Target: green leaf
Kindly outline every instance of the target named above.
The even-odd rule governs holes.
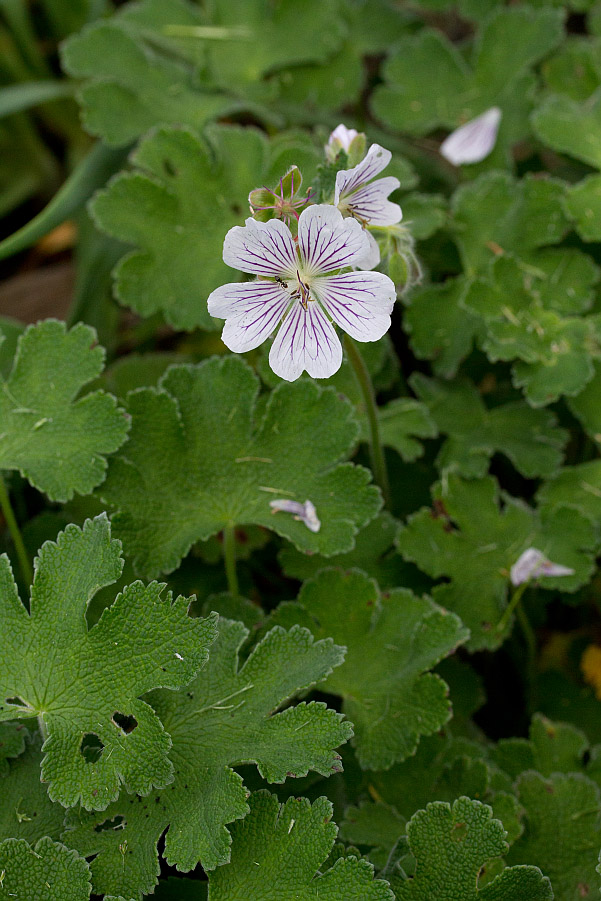
[[[271,629],[242,666],[237,655],[249,631],[240,623],[220,619],[218,638],[211,649],[210,666],[183,693],[155,693],[151,699],[172,738],[176,779],[161,792],[146,798],[123,795],[101,815],[70,814],[69,824],[74,830],[66,832],[63,839],[85,856],[96,855],[91,863],[95,891],[118,892],[136,897],[153,890],[159,870],[157,844],[166,829],[164,856],[169,864],[187,872],[201,862],[206,871],[229,861],[231,837],[226,825],[248,814],[247,793],[241,777],[230,767],[243,763],[256,763],[262,777],[270,782],[283,782],[289,776],[305,776],[310,770],[325,775],[340,771],[339,757],[333,749],[350,738],[351,726],[322,703],[303,703],[275,712],[293,696],[321,680],[343,659],[343,651],[330,640],[314,642],[308,630],[296,627],[287,632],[280,628]],[[121,849],[125,841],[127,850],[125,870]]]
[[[274,796],[264,791],[250,796],[250,814],[232,829],[233,841],[231,862],[209,875],[209,901],[242,901],[249,898],[259,898],[263,901],[293,901],[297,899],[327,901],[393,901],[394,897],[387,882],[373,879],[373,867],[369,862],[352,857],[341,858],[327,871],[319,872],[334,843],[337,831],[335,824],[331,822],[332,804],[323,796],[312,804],[305,798],[291,798],[282,806]]]
[[[360,531],[356,538],[355,547],[349,552],[326,558],[321,555],[303,553],[290,546],[283,547],[278,556],[284,574],[302,581],[310,578],[326,566],[335,566],[345,569],[354,567],[364,571],[378,582],[382,588],[395,587],[403,582],[402,576],[404,565],[394,550],[395,539],[401,524],[386,512],[382,512]]]
[[[593,460],[585,463],[561,469],[555,477],[542,485],[537,495],[538,501],[550,508],[570,505],[576,508],[601,527],[601,460]]]
[[[383,444],[396,450],[405,462],[412,462],[424,454],[423,445],[416,438],[431,438],[437,436],[437,429],[425,405],[411,398],[395,398],[377,409],[380,429],[380,437]],[[369,441],[369,430],[365,419],[363,419],[361,437],[363,441]]]
[[[584,754],[589,751],[589,743],[583,732],[570,724],[553,722],[541,714],[535,714],[530,725],[529,739],[501,739],[492,753],[493,760],[515,780],[519,775],[528,770],[535,770],[545,777],[558,772],[568,773],[583,772],[585,768],[583,760]]]
[[[574,569],[575,575],[543,579],[539,586],[571,593],[588,581],[591,574],[592,555],[598,544],[597,532],[590,519],[571,507],[546,505],[535,511],[520,500],[501,494],[495,480],[490,477],[467,482],[454,475],[450,475],[433,488],[434,508],[422,510],[409,517],[406,528],[400,533],[397,542],[401,554],[416,564],[433,578],[445,577],[448,581],[435,587],[432,593],[436,601],[459,615],[471,632],[470,649],[495,648],[505,639],[509,626],[500,631],[497,626],[506,604],[509,584],[509,570],[526,548],[535,547],[552,560]]]
[[[437,456],[436,463],[442,472],[454,472],[468,478],[479,478],[486,475],[493,454],[500,452],[505,454],[525,477],[549,476],[556,472],[562,462],[562,453],[569,436],[565,430],[558,428],[555,416],[547,411],[532,410],[526,403],[518,401],[487,409],[479,393],[473,384],[465,380],[446,382],[430,379],[419,373],[414,373],[410,379],[411,386],[421,400],[426,404],[433,419],[441,433],[449,436]]]
[[[118,511],[114,516],[115,529],[138,571],[155,574],[174,570],[194,542],[211,537],[228,525],[259,524],[291,540],[297,548],[329,556],[352,549],[356,532],[376,515],[381,503],[379,491],[369,484],[369,471],[351,464],[338,462],[347,456],[358,435],[350,404],[330,389],[321,389],[308,380],[284,384],[272,391],[263,417],[253,430],[253,408],[260,383],[241,358],[230,356],[194,366],[173,366],[160,381],[160,390],[144,390],[130,393],[128,407],[132,417],[132,432],[122,455],[114,457],[102,494],[110,506]],[[286,512],[273,513],[268,502],[281,497],[313,502],[322,528],[314,533]]]
[[[504,830],[500,821],[492,818],[491,807],[462,796],[452,806],[443,802],[434,802],[414,815],[407,827],[410,847],[416,859],[416,872],[413,878],[403,881],[399,879],[393,884],[397,901],[453,901],[459,899],[466,901],[549,901],[554,897],[549,880],[534,866],[513,867],[506,869],[484,888],[478,889],[478,878],[481,870],[490,860],[504,855],[507,849]]]
[[[370,849],[369,858],[374,864],[377,870],[384,868],[389,858],[390,853],[397,842],[405,834],[406,820],[390,805],[380,802],[374,803],[365,801],[357,806],[347,807],[340,828],[340,838],[344,841]]]
[[[548,97],[538,108],[533,116],[533,125],[538,136],[543,142],[557,151],[565,153],[594,167],[601,169],[601,88],[581,104],[567,96],[557,95]]]
[[[79,396],[86,384],[99,375],[103,368],[104,350],[96,344],[96,332],[80,323],[67,332],[65,324],[53,319],[28,327],[19,340],[11,374],[1,382],[0,415],[2,430],[0,437],[0,469],[17,469],[37,488],[54,500],[67,501],[74,493],[87,494],[103,480],[107,465],[105,456],[123,445],[128,429],[128,420],[111,395],[98,391]]]
[[[16,758],[23,753],[27,731],[23,725],[17,722],[12,723],[0,723],[0,776],[5,776],[9,770],[8,758]]]
[[[58,841],[64,826],[65,809],[49,800],[47,788],[40,780],[40,771],[42,760],[41,748],[42,742],[40,737],[36,735],[28,740],[24,753],[10,762],[0,781],[0,790],[2,794],[2,804],[0,808],[0,841],[7,838],[24,839],[31,844],[46,836]],[[13,724],[0,724],[0,732]],[[21,737],[25,730],[21,727]]]
[[[547,779],[538,773],[530,771],[523,774],[517,781],[518,798],[526,811],[526,829],[523,836],[511,849],[508,859],[511,863],[527,862],[539,866],[550,878],[554,889],[556,901],[567,901],[598,896],[601,889],[601,878],[596,870],[601,822],[601,794],[598,786],[591,780],[580,774],[553,774]]]
[[[432,360],[434,372],[441,377],[450,378],[455,375],[461,362],[471,351],[475,339],[482,327],[481,320],[475,314],[461,306],[461,300],[470,283],[465,278],[447,279],[443,284],[436,284],[412,291],[407,301],[408,307],[404,315],[405,330],[409,333],[413,351],[419,358]]]
[[[0,843],[0,901],[13,901],[18,898],[24,901],[33,901],[39,899],[46,901],[87,901],[90,896],[90,875],[87,863],[73,851],[45,836],[33,848],[24,840],[8,839]]]
[[[544,280],[537,298],[530,284],[529,266],[510,256],[502,256],[491,266],[489,279],[475,279],[463,298],[464,306],[480,316],[486,325],[485,333],[481,333],[480,342],[491,362],[517,360],[512,371],[514,384],[523,389],[531,406],[541,406],[557,400],[562,394],[577,395],[594,376],[592,358],[601,356],[601,323],[598,317],[581,318],[571,315],[562,315],[565,309],[557,311],[554,286],[547,290]],[[579,286],[573,286],[574,299],[568,298],[568,305],[585,306],[588,302],[588,296],[579,296]],[[589,286],[580,288],[588,294]]]
[[[567,191],[565,205],[566,211],[575,221],[576,232],[586,241],[601,241],[601,229],[599,225],[599,218],[601,214],[601,175],[594,175],[584,179],[577,184],[570,187]]]
[[[88,809],[102,809],[117,796],[121,782],[132,791],[149,792],[153,785],[165,785],[171,781],[173,768],[167,757],[171,742],[154,711],[138,697],[156,686],[177,689],[188,683],[208,658],[208,647],[215,635],[215,618],[193,619],[187,616],[188,599],[162,596],[164,586],[153,582],[147,588],[137,581],[125,589],[90,630],[84,618],[88,603],[100,588],[111,585],[121,574],[120,542],[111,541],[108,519],[103,514],[80,528],[70,524],[55,542],[45,542],[34,564],[35,573],[29,614],[19,599],[7,557],[0,557],[0,615],[3,639],[0,661],[0,720],[38,717],[47,736],[43,749],[42,777],[48,784],[49,797],[68,807],[80,802]],[[126,733],[119,723],[132,717],[134,728]],[[35,668],[22,665],[27,659],[35,661]]]
[[[206,141],[185,129],[161,128],[144,139],[132,157],[136,171],[120,174],[94,199],[91,209],[96,222],[102,230],[135,248],[120,261],[115,271],[117,298],[146,318],[159,311],[176,329],[215,328],[215,323],[207,311],[206,299],[212,290],[225,282],[238,280],[239,274],[227,266],[222,259],[223,239],[230,228],[243,222],[249,192],[259,184],[269,184],[285,170],[285,160],[296,151],[298,165],[313,157],[314,150],[308,140],[286,144],[282,140],[269,143],[259,130],[232,126],[216,126],[206,131]]]
[[[284,616],[296,615],[319,638],[330,635],[347,647],[345,662],[323,683],[322,688],[343,698],[343,711],[354,724],[355,736],[354,742],[359,763],[365,769],[386,769],[414,753],[421,736],[431,734],[441,728],[451,717],[447,684],[438,676],[428,671],[468,639],[468,633],[457,617],[440,608],[427,598],[418,598],[406,589],[396,589],[381,595],[376,583],[358,570],[347,572],[328,568],[304,584],[299,595],[295,614],[280,608]]]
[[[489,172],[460,187],[453,196],[451,204],[452,216],[451,225],[467,276],[487,270],[488,265],[501,253],[514,253],[521,257],[543,246],[560,242],[570,228],[563,206],[566,184],[550,177],[542,179],[529,175],[518,181],[505,172]]]
[[[489,158],[489,165],[503,163],[508,156],[511,145],[529,134],[528,114],[531,109],[535,83],[530,69],[561,41],[563,12],[546,9],[537,11],[527,7],[496,8],[483,23],[466,61],[460,50],[440,32],[426,29],[411,37],[403,37],[395,46],[384,67],[384,84],[376,88],[371,106],[377,117],[393,129],[421,136],[440,127],[453,129],[495,105],[502,109],[503,116],[495,149]]]
[[[542,66],[542,72],[546,85],[552,93],[566,95],[574,101],[584,101],[599,87],[601,80],[601,67],[599,49],[599,40],[588,37],[570,36]]]

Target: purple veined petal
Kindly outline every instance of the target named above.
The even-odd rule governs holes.
[[[223,343],[232,351],[240,353],[256,348],[266,340],[275,330],[290,303],[290,295],[275,282],[262,280],[252,282],[227,284],[213,291],[208,299],[208,307],[210,315],[226,319],[222,334]]]
[[[272,370],[279,376],[288,381],[294,381],[305,371],[314,378],[328,378],[338,370],[342,362],[342,347],[336,332],[318,303],[310,301],[305,310],[301,303],[295,303],[288,313],[271,348],[269,359]]]
[[[394,225],[400,222],[402,218],[402,211],[399,205],[388,200],[388,195],[399,187],[401,182],[396,178],[391,176],[376,180],[360,188],[347,198],[346,203],[358,217],[367,221],[370,225],[379,226],[387,226]]]
[[[379,263],[381,258],[379,245],[373,234],[368,229],[364,229],[364,233],[368,240],[368,248],[364,256],[357,260],[355,264],[356,267],[361,270],[370,270],[375,268]]]
[[[358,260],[366,255],[368,240],[361,226],[357,221],[350,218],[344,219],[337,207],[327,204],[308,206],[301,214],[298,223],[298,243],[302,264],[303,274],[307,277],[329,272],[345,267],[358,265]]]
[[[389,330],[391,323],[390,315],[396,299],[396,292],[394,284],[390,278],[383,273],[358,271],[314,279],[312,283],[312,289],[316,297],[324,306],[336,324],[352,337],[361,342],[376,341]]]
[[[440,152],[444,158],[456,166],[463,164],[480,162],[488,156],[494,148],[502,115],[501,108],[493,107],[454,131],[445,139],[440,148]]]
[[[352,169],[339,171],[336,177],[334,204],[338,206],[341,196],[347,196],[376,177],[389,163],[391,159],[391,152],[377,144],[372,144],[362,161]]]
[[[298,257],[292,235],[287,225],[275,218],[264,223],[248,217],[245,227],[236,226],[229,230],[224,240],[223,257],[225,263],[235,269],[251,274],[263,276],[280,276],[284,278],[294,276],[298,265]]]

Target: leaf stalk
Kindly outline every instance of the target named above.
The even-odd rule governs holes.
[[[33,583],[33,569],[25,548],[21,532],[11,504],[9,495],[5,483],[0,473],[0,506],[12,539],[22,575],[25,583],[28,586]]]

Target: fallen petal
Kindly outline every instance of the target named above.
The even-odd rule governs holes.
[[[280,512],[287,512],[293,514],[296,519],[303,522],[311,532],[318,532],[322,526],[317,516],[316,509],[311,500],[306,500],[303,505],[299,502],[287,499],[276,499],[269,502],[273,513]]]
[[[494,107],[452,132],[441,145],[440,150],[443,157],[456,166],[463,164],[480,162],[488,156],[494,148],[502,115],[502,111],[498,107]]]
[[[510,578],[513,585],[517,586],[535,578],[544,577],[568,576],[575,574],[573,569],[553,562],[547,559],[541,551],[535,548],[527,548],[520,556],[516,562],[511,568],[510,573]]]

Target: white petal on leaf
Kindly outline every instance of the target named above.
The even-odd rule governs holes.
[[[573,569],[560,564],[554,563],[547,559],[541,551],[532,547],[524,551],[510,569],[510,578],[513,585],[517,586],[533,579],[546,576],[547,577],[567,576],[575,574]]]
[[[261,344],[273,333],[290,303],[290,295],[276,283],[271,281],[262,280],[252,282],[227,284],[213,291],[208,300],[209,313],[213,316],[227,319],[222,334],[223,343],[231,350],[240,353],[256,348]]]
[[[502,114],[498,107],[494,107],[452,132],[441,145],[440,150],[443,157],[456,166],[463,164],[480,162],[491,153],[495,145]]]
[[[371,225],[383,227],[398,224],[402,218],[402,211],[399,205],[388,200],[388,195],[401,185],[397,177],[389,176],[372,182],[361,187],[349,197],[347,203],[354,213],[360,218],[365,220]]]
[[[279,376],[288,381],[294,381],[305,371],[314,378],[328,378],[339,369],[342,361],[342,349],[340,341],[332,325],[317,302],[309,302],[306,311],[300,303],[295,303],[288,313],[270,350],[269,360],[272,370]]]
[[[329,272],[345,267],[358,265],[358,261],[368,252],[368,240],[360,224],[352,219],[344,219],[337,207],[327,204],[309,206],[301,213],[298,225],[298,242],[302,263],[302,271],[305,276],[311,276]]]
[[[336,178],[334,205],[338,205],[342,196],[346,197],[376,177],[389,163],[391,159],[391,152],[377,144],[372,144],[362,161],[352,169],[339,171]]]
[[[316,509],[314,505],[310,500],[306,500],[304,504],[288,499],[277,499],[270,501],[271,512],[285,512],[293,514],[295,518],[303,522],[309,530],[315,533],[319,531],[321,527],[321,523],[317,515]]]
[[[390,315],[396,299],[396,289],[391,279],[383,273],[356,271],[312,280],[312,288],[315,296],[325,307],[335,323],[352,337],[361,342],[374,341],[379,339],[389,330],[391,322]]]
[[[236,226],[229,230],[224,240],[223,257],[225,263],[235,269],[255,275],[268,276],[293,277],[298,265],[298,258],[292,235],[288,227],[280,219],[272,219],[265,223],[248,218],[244,227]]]

